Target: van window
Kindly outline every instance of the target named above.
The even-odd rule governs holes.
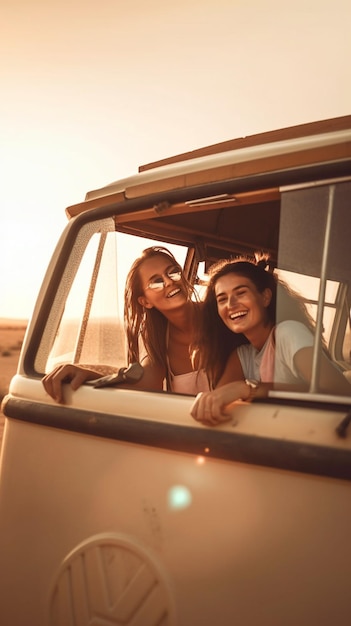
[[[283,189],[279,206],[275,197],[273,203],[250,203],[243,207],[228,202],[219,207],[193,208],[185,202],[181,211],[157,216],[123,225],[123,219],[119,217],[117,228],[132,229],[134,234],[116,231],[115,218],[101,219],[87,223],[87,217],[77,231],[62,271],[57,291],[53,298],[35,362],[35,368],[38,373],[47,373],[60,364],[70,362],[94,367],[109,366],[117,369],[127,364],[125,335],[123,321],[124,291],[126,276],[133,261],[149,246],[160,245],[169,248],[183,267],[186,263],[200,297],[206,292],[207,267],[220,258],[234,258],[245,251],[255,253],[260,235],[270,242],[271,268],[304,300],[317,328],[315,347],[317,361],[320,357],[320,347],[323,341],[336,365],[344,372],[346,378],[351,378],[351,340],[350,323],[351,291],[350,280],[351,264],[349,199],[351,195],[351,183],[344,182],[334,185],[316,185],[301,189]],[[165,238],[150,239],[142,236],[146,224],[148,233],[163,233]],[[278,322],[280,313],[278,300]]]

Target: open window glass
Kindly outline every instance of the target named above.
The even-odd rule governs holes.
[[[313,320],[314,332],[312,370],[308,393],[317,396],[324,393],[322,377],[323,361],[325,354],[337,369],[341,371],[346,381],[351,381],[350,332],[350,295],[351,251],[350,247],[351,217],[350,210],[351,182],[343,182],[338,184],[312,185],[304,188],[283,190],[281,202],[280,229],[278,259],[278,274],[299,292]],[[340,396],[351,394],[351,384],[349,393],[347,385],[344,389],[330,388],[329,394]],[[278,298],[277,321],[287,316],[284,305]]]

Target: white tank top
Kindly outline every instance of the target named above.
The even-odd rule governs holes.
[[[175,375],[171,369],[167,351],[167,357],[166,355],[168,372],[170,384],[170,391],[183,394],[196,395],[202,391],[209,391],[210,388],[207,376],[204,370],[194,370],[183,374]],[[166,339],[166,348],[168,351],[168,326],[167,324]]]

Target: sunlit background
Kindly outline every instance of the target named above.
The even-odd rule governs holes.
[[[0,317],[27,319],[31,314],[39,287],[55,244],[66,222],[65,207],[83,200],[87,191],[136,173],[139,165],[209,144],[292,125],[346,115],[351,112],[350,60],[351,56],[351,5],[349,0],[295,0],[289,3],[276,0],[132,0],[3,0],[0,10],[1,28],[1,142]]]

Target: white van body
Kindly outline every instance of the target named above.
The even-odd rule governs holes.
[[[0,472],[0,622],[7,626],[232,626],[237,623],[246,626],[349,626],[351,563],[351,397],[318,393],[319,345],[315,344],[315,380],[308,393],[272,391],[265,401],[237,402],[229,422],[213,429],[196,422],[189,415],[194,397],[165,391],[159,393],[114,387],[96,389],[86,384],[74,393],[66,384],[64,404],[57,404],[46,394],[40,379],[57,364],[68,362],[119,368],[126,364],[123,324],[123,286],[131,260],[152,241],[175,249],[190,280],[202,288],[208,265],[218,258],[261,250],[269,251],[273,266],[299,288],[317,321],[332,357],[349,380],[351,368],[350,309],[351,297],[351,116],[236,140],[139,168],[139,174],[88,193],[84,203],[67,208],[68,223],[55,248],[29,323],[16,374],[3,404],[5,423]]]

